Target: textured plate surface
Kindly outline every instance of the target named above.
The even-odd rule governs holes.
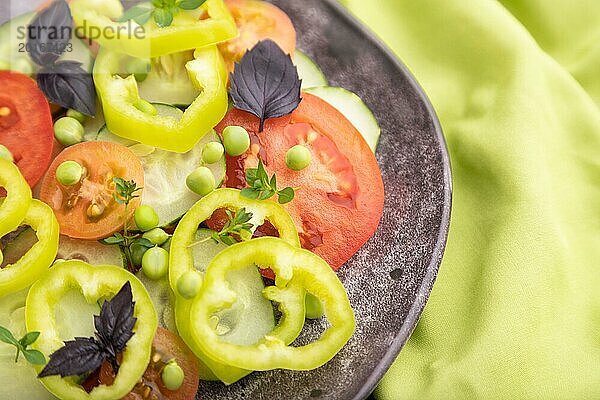
[[[393,361],[414,328],[432,287],[442,257],[447,235],[451,203],[451,187],[450,166],[443,136],[435,115],[422,90],[400,62],[334,0],[272,0],[290,15],[298,31],[299,47],[317,61],[333,85],[344,87],[359,94],[374,112],[382,127],[382,134],[377,156],[383,175],[386,191],[386,202],[383,218],[378,231],[371,241],[342,268],[340,277],[348,291],[357,319],[357,332],[338,356],[324,367],[311,372],[277,371],[253,374],[228,388],[218,383],[202,383],[198,398],[205,400],[270,399],[362,399],[367,397]],[[322,328],[320,322],[311,322],[301,339],[309,340],[317,337]],[[30,7],[31,3],[12,1],[14,16]],[[9,17],[8,3],[0,4],[0,21]]]

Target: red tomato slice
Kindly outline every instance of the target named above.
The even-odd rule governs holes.
[[[238,27],[239,34],[237,38],[220,45],[219,47],[227,63],[230,72],[234,71],[234,63],[238,62],[248,50],[253,48],[260,40],[270,39],[277,43],[285,52],[293,57],[296,46],[296,31],[288,15],[277,7],[264,1],[256,0],[224,0],[233,16]]]
[[[356,128],[336,109],[317,97],[303,92],[303,100],[297,110],[290,116],[267,121],[264,132],[258,133],[259,120],[251,114],[236,109],[232,109],[216,129],[221,133],[226,126],[236,125],[245,127],[251,134],[252,144],[248,153],[236,158],[228,157],[228,177],[226,183],[228,187],[242,188],[246,186],[244,169],[257,167],[258,157],[262,159],[268,174],[276,173],[279,188],[290,187],[298,188],[295,199],[285,206],[295,221],[304,248],[311,250],[322,257],[336,270],[341,266],[366,243],[376,230],[382,214],[384,202],[384,186],[375,156]],[[286,167],[285,158],[286,151],[297,144],[305,145],[312,153],[312,165],[301,171],[293,171]]]
[[[73,238],[93,240],[107,237],[123,228],[125,215],[125,208],[114,200],[113,195],[115,191],[114,177],[120,177],[128,181],[134,180],[141,189],[144,185],[144,170],[137,156],[129,149],[121,145],[108,142],[85,142],[66,149],[58,155],[51,165],[48,172],[43,181],[40,193],[40,199],[49,205],[54,210],[60,225],[61,233]],[[84,178],[76,185],[68,187],[61,185],[56,178],[56,171],[59,165],[66,161],[76,161],[85,168]],[[140,198],[135,198],[129,205],[129,214],[132,214],[140,202]]]
[[[0,143],[8,148],[11,152],[17,165],[30,186],[34,187],[44,174],[50,164],[54,143],[53,122],[48,101],[37,85],[34,80],[24,75],[7,71],[0,71]]]

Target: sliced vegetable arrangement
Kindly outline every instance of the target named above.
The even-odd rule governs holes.
[[[81,399],[163,399],[190,400],[202,395],[202,380],[219,380],[228,386],[255,371],[279,369],[312,370],[329,362],[352,338],[356,320],[343,284],[335,274],[376,232],[383,209],[384,189],[375,154],[380,130],[375,118],[359,97],[342,88],[332,88],[317,64],[296,48],[296,33],[291,20],[278,8],[262,0],[164,0],[143,2],[125,10],[119,0],[55,0],[42,11],[14,19],[38,32],[40,27],[80,28],[85,38],[27,37],[31,53],[15,62],[15,48],[0,45],[0,94],[0,378],[13,379],[8,370],[19,371],[19,385],[0,387],[0,398]],[[323,319],[325,332],[309,344],[296,345],[308,319]],[[14,25],[0,26],[0,37],[12,37]],[[50,103],[66,107],[52,117]],[[97,32],[128,32],[111,38]]]

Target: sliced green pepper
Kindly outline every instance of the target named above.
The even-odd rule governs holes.
[[[95,40],[105,48],[140,58],[151,58],[183,51],[217,44],[235,38],[238,34],[235,22],[223,0],[209,0],[197,10],[187,11],[182,10],[176,14],[171,25],[162,29],[152,19],[142,27],[133,21],[119,23],[114,21],[122,16],[123,8],[120,0],[75,0],[69,5],[79,33],[90,39]]]
[[[270,370],[275,369],[310,370],[322,366],[334,357],[351,337],[355,329],[355,318],[344,287],[336,275],[325,261],[309,251],[295,247],[278,238],[264,237],[234,245],[218,254],[209,265],[199,294],[193,301],[191,309],[191,333],[197,346],[209,356],[229,365],[251,370]],[[276,285],[267,288],[263,293],[265,297],[279,304],[282,315],[279,325],[260,342],[249,346],[237,345],[223,341],[211,325],[211,317],[235,303],[236,295],[227,282],[227,275],[241,267],[253,263],[262,268],[272,268],[276,275]],[[304,322],[305,292],[312,294],[324,304],[327,319],[330,326],[317,341],[300,347],[289,346],[281,337],[281,331],[286,329],[288,324],[296,324],[299,318]]]
[[[5,159],[0,158],[0,188],[5,188],[7,195],[0,204],[0,238],[18,228],[25,217],[32,198],[32,193],[30,188],[24,178],[15,164]]]
[[[18,291],[27,287],[37,280],[50,266],[54,260],[58,251],[59,235],[59,224],[54,214],[49,206],[42,202],[34,199],[29,204],[29,208],[25,217],[21,223],[29,226],[35,231],[38,240],[25,255],[13,264],[8,265],[4,268],[0,269],[0,296]]]
[[[33,346],[45,354],[46,358],[64,345],[63,340],[69,340],[74,338],[61,338],[59,332],[59,322],[55,318],[55,307],[62,297],[74,289],[80,291],[88,303],[93,304],[99,301],[110,298],[116,294],[128,280],[131,284],[132,292],[135,303],[134,315],[138,319],[133,329],[134,335],[128,342],[122,357],[117,375],[113,384],[109,386],[103,385],[97,386],[89,394],[72,378],[64,378],[53,376],[40,379],[45,387],[56,396],[64,400],[76,399],[111,400],[123,398],[128,394],[143,375],[149,363],[152,351],[152,344],[158,324],[157,315],[149,295],[142,283],[133,275],[124,269],[113,266],[92,266],[81,261],[63,261],[55,264],[44,277],[35,283],[31,288],[26,301],[26,323],[28,331],[38,331],[42,333]],[[43,366],[37,367],[39,373]]]
[[[169,279],[173,290],[176,294],[176,303],[175,307],[177,328],[180,335],[200,360],[208,366],[215,375],[227,385],[235,382],[251,372],[246,369],[241,369],[219,362],[217,358],[208,356],[206,352],[200,348],[192,336],[190,327],[191,319],[190,309],[193,301],[186,299],[178,294],[177,285],[179,278],[188,271],[194,271],[194,260],[191,246],[195,241],[199,224],[210,218],[216,210],[225,208],[235,211],[244,208],[253,214],[251,222],[255,226],[260,226],[266,219],[277,229],[282,240],[293,246],[301,247],[294,222],[282,206],[273,202],[253,200],[241,196],[239,190],[229,189],[218,189],[203,198],[190,209],[180,222],[172,238],[170,250],[170,266]],[[301,331],[304,323],[304,308],[294,313],[302,318],[289,319],[295,323],[286,325],[286,329],[280,331],[281,339],[285,342],[291,343]],[[249,262],[246,267],[253,264]]]
[[[152,146],[179,153],[184,153],[192,149],[199,140],[221,121],[227,111],[228,99],[226,83],[227,75],[225,64],[216,45],[196,50],[195,59],[186,65],[190,78],[201,93],[197,98],[186,110],[180,120],[172,116],[151,115],[142,111],[139,105],[142,100],[139,95],[137,83],[133,75],[123,78],[118,75],[121,65],[127,57],[105,49],[100,50],[94,69],[94,81],[103,106],[103,110],[108,129],[116,135]]]
[[[0,269],[0,297],[23,289],[29,286],[51,265],[57,254],[59,235],[59,226],[56,218],[50,207],[37,200],[32,200],[31,190],[15,164],[0,158],[0,187],[5,187],[8,196],[0,201],[0,237],[15,230],[21,225],[29,225],[36,233],[38,240],[25,255],[16,262]],[[0,265],[4,258],[0,257]]]

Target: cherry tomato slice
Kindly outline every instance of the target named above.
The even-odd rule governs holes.
[[[296,31],[290,19],[285,12],[272,4],[259,0],[224,0],[234,18],[239,32],[238,37],[219,46],[230,72],[234,71],[234,63],[238,62],[248,50],[253,48],[260,40],[270,39],[277,43],[285,52],[293,57],[296,46]]]
[[[50,164],[54,143],[53,122],[48,101],[35,82],[29,77],[22,74],[5,71],[0,71],[0,143],[10,150],[18,167],[30,186],[34,187],[44,174]]]
[[[290,116],[267,121],[264,132],[258,133],[259,120],[250,114],[236,109],[232,109],[216,129],[221,133],[226,126],[237,125],[245,127],[251,135],[251,145],[249,151],[240,157],[227,157],[228,169],[226,186],[240,188],[246,187],[245,169],[256,168],[260,156],[269,175],[276,173],[278,188],[297,187],[296,198],[285,206],[292,216],[298,229],[302,246],[320,255],[336,270],[348,260],[375,233],[382,214],[384,201],[384,186],[375,156],[354,126],[335,108],[315,96],[303,92],[303,100],[297,110]],[[303,171],[293,171],[286,166],[285,159],[286,152],[296,144],[306,145],[312,155],[312,163]]]
[[[115,190],[114,177],[119,177],[128,181],[132,180],[136,182],[138,188],[144,188],[144,172],[140,161],[132,151],[125,147],[118,144],[107,142],[85,142],[66,149],[58,155],[51,165],[42,183],[40,198],[53,209],[58,219],[62,233],[72,238],[94,240],[107,237],[123,228],[125,215],[125,207],[117,203],[113,197]],[[75,161],[84,167],[84,175],[79,183],[68,187],[59,183],[56,178],[56,170],[64,161]],[[139,197],[132,200],[129,205],[129,218],[140,202]],[[141,195],[141,191],[136,194]]]

